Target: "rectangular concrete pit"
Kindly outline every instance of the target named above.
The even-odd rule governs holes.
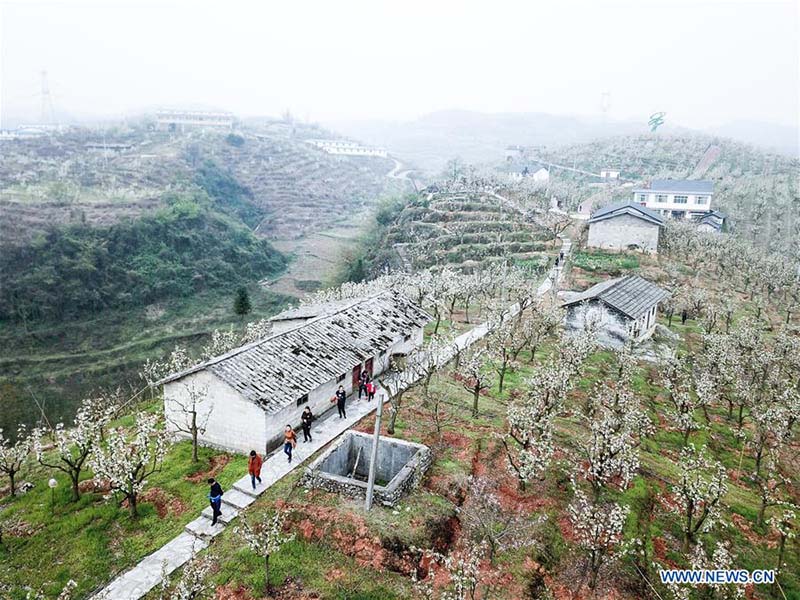
[[[356,498],[365,498],[369,466],[374,436],[359,432],[348,432],[339,441],[308,468],[304,480],[306,487],[319,488]],[[423,445],[392,438],[381,437],[379,445],[376,466],[376,484],[374,490],[375,501],[390,506],[396,505],[402,495],[418,483],[431,463],[431,456],[429,448]]]

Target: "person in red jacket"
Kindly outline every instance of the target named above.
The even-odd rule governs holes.
[[[374,380],[370,379],[366,384],[367,400],[371,402],[374,398],[377,389]]]
[[[288,458],[288,462],[291,463],[292,461],[292,451],[296,446],[297,442],[297,438],[292,426],[287,424],[285,428],[284,447],[284,452]]]
[[[260,485],[261,483],[260,473],[263,462],[263,460],[255,450],[251,450],[248,462],[248,471],[251,477],[251,481],[253,489],[256,490],[256,479]]]

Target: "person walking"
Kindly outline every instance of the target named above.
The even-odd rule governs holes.
[[[688,313],[686,309],[684,308],[681,313],[681,324],[684,325],[688,317]]]
[[[367,397],[367,401],[371,401],[374,399],[376,391],[376,385],[374,380],[370,379],[367,383],[366,387]]]
[[[301,422],[304,438],[303,443],[313,441],[310,430],[314,417],[309,406],[306,406],[301,416]]]
[[[345,408],[346,400],[346,392],[343,386],[340,385],[337,390],[335,394],[335,399],[337,406],[339,418],[346,418],[346,412]]]
[[[223,493],[223,491],[220,484],[212,477],[207,480],[207,482],[210,486],[210,488],[208,496],[212,510],[213,515],[212,520],[212,526],[216,525],[218,518],[222,516],[221,509],[221,500]]]
[[[292,450],[296,447],[297,439],[296,435],[291,425],[287,424],[285,428],[284,445],[284,452],[288,458],[288,463],[292,463]]]
[[[263,464],[263,460],[255,450],[251,450],[248,461],[248,471],[251,477],[251,483],[254,490],[256,489],[256,480],[261,484],[260,472]]]
[[[362,393],[366,393],[366,389],[367,383],[369,379],[369,376],[366,370],[362,370],[359,379],[359,400],[361,399]]]

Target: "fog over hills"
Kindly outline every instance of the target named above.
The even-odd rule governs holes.
[[[508,145],[555,146],[586,142],[605,137],[641,134],[649,131],[648,115],[643,115],[641,121],[604,119],[599,117],[572,116],[541,113],[485,113],[462,110],[448,110],[429,113],[411,121],[383,120],[353,120],[329,121],[326,125],[346,135],[357,138],[369,143],[386,147],[391,153],[431,173],[438,173],[449,159],[457,156],[468,162],[482,162],[499,160]],[[739,121],[703,132],[671,124],[667,114],[667,122],[658,131],[665,133],[702,133],[729,137],[794,156],[798,156],[798,140],[797,131],[789,127],[774,124]]]

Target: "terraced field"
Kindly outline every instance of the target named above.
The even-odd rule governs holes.
[[[481,192],[438,192],[429,194],[407,205],[387,231],[386,244],[393,247],[402,266],[416,268],[434,265],[446,265],[467,269],[490,262],[509,259],[544,268],[554,253],[551,237],[548,231],[519,210],[492,194]]]

